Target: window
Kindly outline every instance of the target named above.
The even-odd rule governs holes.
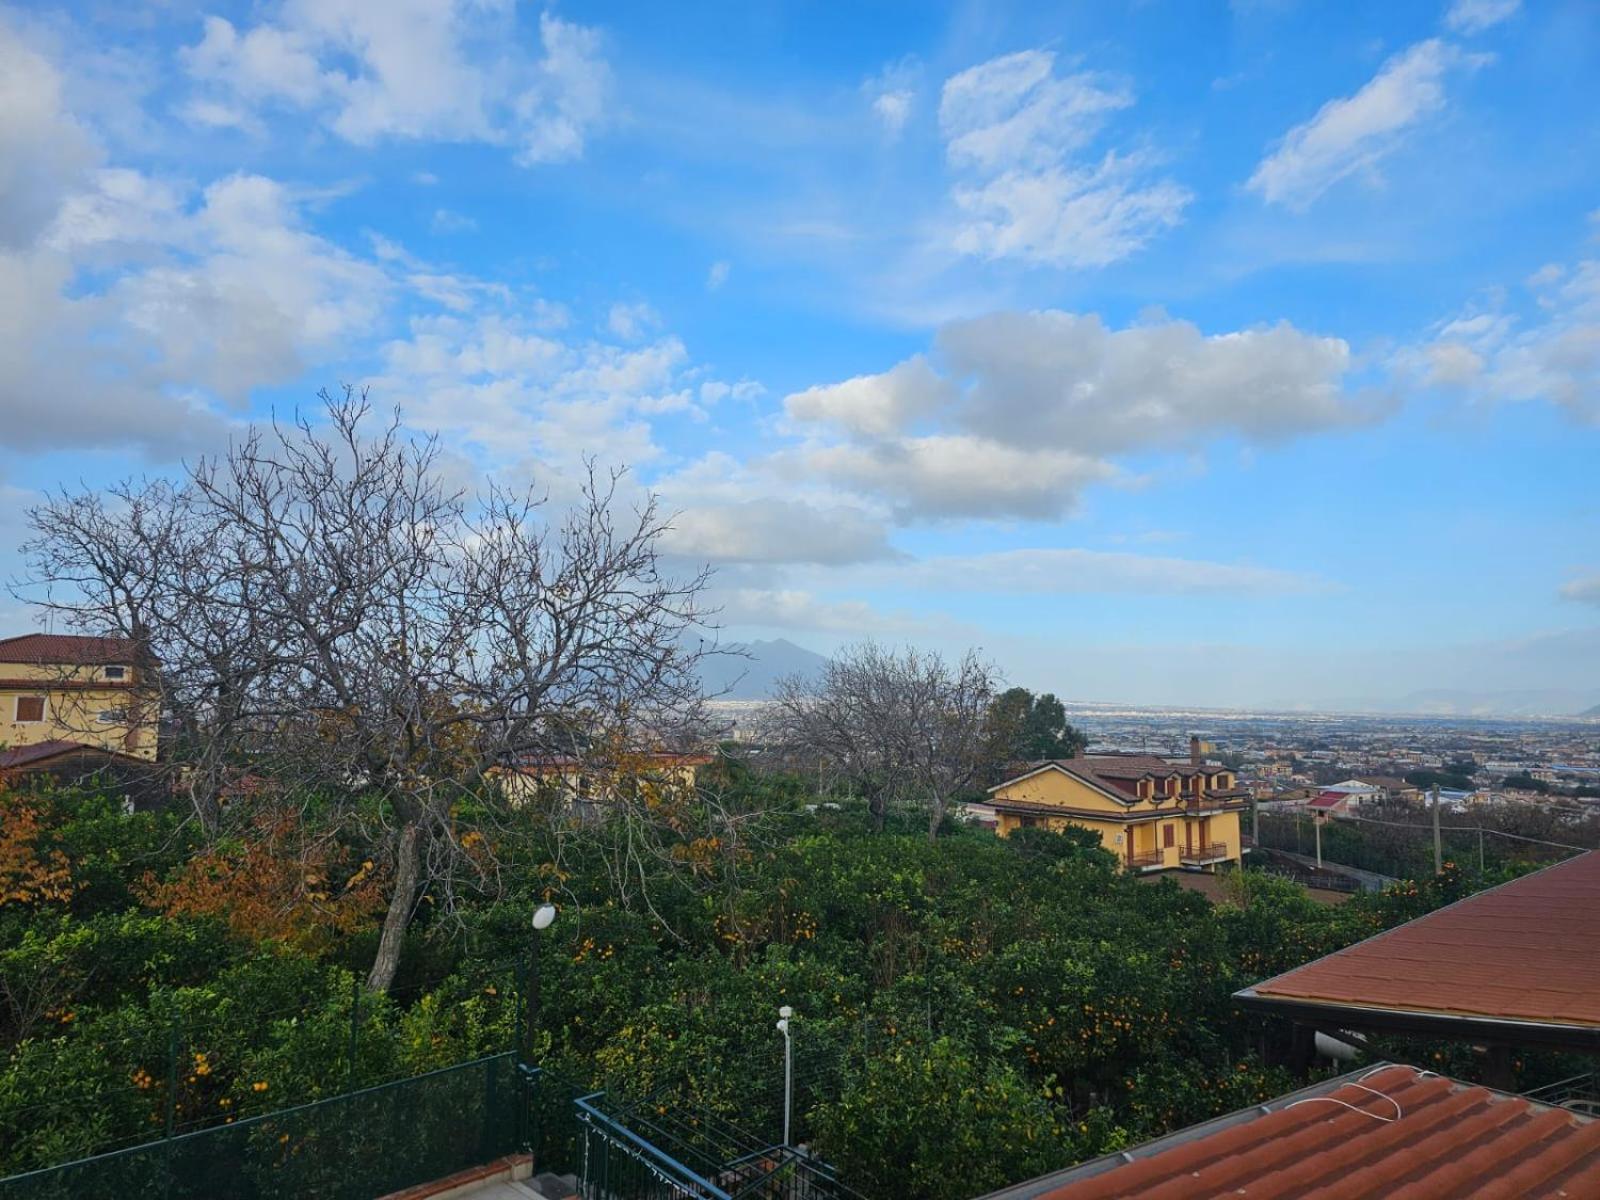
[[[98,712],[97,718],[100,723],[109,724],[122,723],[126,718],[126,712],[122,709],[106,709]]]
[[[121,680],[125,678],[126,670],[125,666],[108,666],[104,668],[104,678],[108,680]]]
[[[41,696],[25,696],[17,698],[15,719],[18,723],[39,722],[44,721],[45,705],[45,699]]]
[[[1163,827],[1163,846],[1169,849],[1175,845],[1175,827],[1171,824],[1165,824]]]

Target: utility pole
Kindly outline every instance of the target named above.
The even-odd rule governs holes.
[[[1435,868],[1436,876],[1442,874],[1442,847],[1440,821],[1440,785],[1436,782],[1432,790],[1432,814]]]
[[[1316,853],[1316,866],[1319,872],[1322,868],[1321,831],[1323,823],[1323,817],[1319,814],[1313,817],[1315,835]]]

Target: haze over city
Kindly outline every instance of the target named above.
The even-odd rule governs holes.
[[[563,504],[587,455],[679,513],[664,545],[679,570],[709,562],[726,639],[785,639],[820,654],[864,636],[954,650],[977,644],[1014,682],[1073,698],[1142,704],[1576,714],[1600,703],[1600,500],[1600,135],[1594,122],[1600,11],[1585,1],[1341,5],[1191,4],[810,6],[205,4],[0,9],[0,574],[19,574],[24,510],[60,481],[93,487],[222,448],[247,420],[312,405],[318,388],[351,382],[440,438],[454,479],[535,482]],[[36,614],[6,598],[0,626],[31,629]]]

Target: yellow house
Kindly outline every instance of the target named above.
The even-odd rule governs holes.
[[[0,748],[8,749],[52,743],[61,747],[90,746],[150,761],[157,757],[156,709],[131,641],[121,638],[42,634],[30,634],[0,640]]]
[[[686,792],[696,787],[699,769],[713,762],[712,755],[668,752],[628,752],[615,762],[588,761],[571,755],[526,756],[514,764],[491,769],[490,776],[498,780],[511,802],[520,803],[540,794],[574,803],[583,811],[611,800],[617,789],[648,783],[665,792]]]
[[[1221,864],[1241,862],[1240,814],[1248,800],[1248,791],[1238,788],[1233,773],[1225,768],[1205,764],[1196,753],[1186,765],[1147,754],[1098,754],[1042,762],[988,790],[1001,837],[1019,828],[1038,827],[1058,830],[1070,823],[1097,832],[1103,846],[1117,856],[1128,870],[1140,872],[1181,869],[1214,871]]]

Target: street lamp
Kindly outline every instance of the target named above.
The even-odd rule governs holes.
[[[782,1005],[779,1010],[780,1018],[775,1027],[783,1034],[785,1042],[783,1146],[788,1147],[790,1143],[792,1101],[792,1039],[790,1029],[790,1020],[794,1014],[790,1005]]]
[[[524,1034],[522,1052],[522,1061],[527,1062],[532,1058],[534,1022],[538,1004],[539,980],[539,947],[541,939],[536,936],[530,939],[528,964],[524,991]],[[545,902],[534,913],[531,924],[536,934],[549,928],[557,914],[557,907]]]

